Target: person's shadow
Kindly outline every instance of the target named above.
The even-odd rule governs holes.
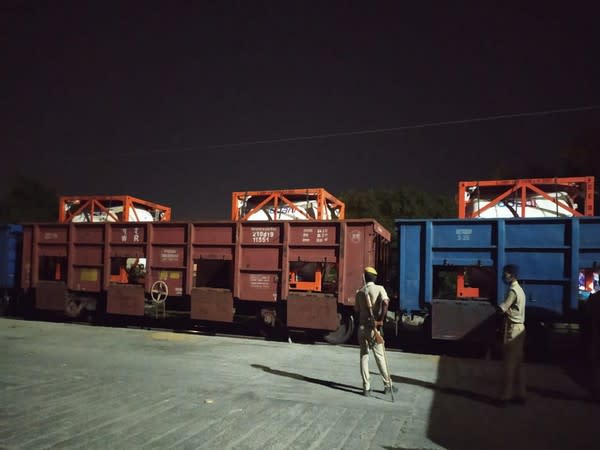
[[[438,393],[448,394],[452,396],[460,397],[485,404],[496,405],[496,398],[492,396],[462,388],[445,385],[439,381],[435,383],[392,374],[391,377],[394,382],[399,385],[404,384],[422,387]],[[306,376],[296,373],[275,369],[259,364],[251,364],[251,367],[262,370],[267,373],[301,381],[307,382],[355,394],[362,394],[362,388],[355,386],[335,382]],[[555,399],[564,400],[586,402],[593,402],[593,400],[588,398],[549,389],[545,389],[534,386],[528,385],[527,390],[535,393],[541,396]],[[441,357],[442,366],[444,366],[445,357]],[[380,375],[377,373],[371,372],[372,375]]]
[[[348,385],[327,380],[325,380],[309,377],[299,374],[270,368],[270,367],[258,364],[251,364],[251,367],[262,370],[267,373],[268,373],[301,381],[312,383],[355,394],[362,394],[362,388],[355,386]]]
[[[398,384],[408,384],[425,388],[434,391],[434,392],[448,394],[479,402],[486,404],[495,405],[496,401],[495,397],[473,391],[449,386],[443,386],[439,384],[401,376],[391,375],[393,381]]]
[[[399,384],[409,384],[422,387],[436,391],[463,397],[472,400],[490,404],[494,402],[493,398],[488,396],[467,390],[448,387],[442,387],[437,384],[395,375],[391,375],[392,380]],[[297,380],[312,383],[347,392],[362,395],[362,388],[345,384],[335,382],[306,376],[296,373],[273,369],[267,366],[256,364],[251,364],[251,367],[263,370],[264,372]],[[374,375],[378,375],[378,373],[370,372]]]

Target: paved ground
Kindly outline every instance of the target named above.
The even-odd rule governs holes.
[[[0,448],[130,448],[291,449],[370,448],[533,449],[598,448],[600,405],[586,400],[586,394],[559,366],[527,365],[530,393],[527,406],[498,409],[488,402],[496,389],[497,362],[395,352],[389,352],[389,362],[399,392],[393,404],[380,393],[377,398],[364,399],[360,394],[357,348],[273,342],[192,334],[15,320],[0,318]],[[381,382],[374,373],[373,388],[381,389]]]

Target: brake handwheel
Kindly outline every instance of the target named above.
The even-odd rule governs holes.
[[[158,280],[153,283],[150,292],[152,300],[155,304],[160,304],[164,302],[168,296],[168,287],[166,283],[162,280]]]

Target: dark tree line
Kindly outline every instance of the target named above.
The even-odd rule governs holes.
[[[537,178],[570,177],[593,176],[597,178],[596,183],[600,182],[600,139],[600,135],[599,131],[589,130],[582,133],[574,139],[572,143],[562,152],[557,163],[550,163],[550,159],[546,160],[537,160],[536,162],[525,165],[517,164],[513,161],[500,164],[491,179],[500,179]]]
[[[346,203],[346,217],[351,218],[373,218],[377,220],[390,231],[395,230],[394,220],[398,218],[457,218],[458,211],[454,192],[443,195],[435,195],[413,189],[409,187],[405,187],[395,190],[346,191],[338,197]],[[504,179],[596,176],[595,214],[600,215],[600,199],[598,195],[600,180],[600,136],[597,130],[587,130],[579,135],[562,153],[558,164],[548,165],[547,161],[540,160],[533,164],[523,166],[518,164],[500,165],[495,173],[481,179]]]
[[[408,187],[400,187],[396,189],[384,189],[361,191],[352,190],[341,193],[338,197],[346,203],[346,218],[373,218],[377,220],[390,231],[394,231],[394,220],[398,218],[457,218],[456,192],[451,192],[446,195],[435,195]],[[596,192],[600,183],[600,136],[595,129],[582,134],[564,151],[559,165],[550,167],[543,161],[524,167],[514,163],[509,166],[499,166],[498,171],[490,176],[482,176],[483,179],[547,178],[551,177],[596,176]],[[0,197],[0,223],[51,222],[58,220],[58,191],[35,179],[17,173],[10,183],[8,191]],[[595,208],[600,210],[600,202],[596,194]]]
[[[390,189],[359,191],[348,191],[343,193],[338,197],[346,204],[346,218],[374,218],[391,232],[395,228],[394,221],[400,218],[448,218],[457,217],[457,206],[454,199],[455,195],[449,196],[435,195],[407,187],[394,190]]]
[[[38,180],[17,174],[11,182],[8,190],[0,199],[0,223],[52,222],[57,221],[59,200],[58,192],[54,189],[47,186]]]

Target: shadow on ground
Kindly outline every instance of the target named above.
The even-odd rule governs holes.
[[[362,388],[360,387],[348,385],[331,381],[314,378],[291,372],[271,368],[267,366],[256,364],[251,364],[251,367],[262,370],[267,373],[297,380],[315,384],[355,394],[362,394]]]

